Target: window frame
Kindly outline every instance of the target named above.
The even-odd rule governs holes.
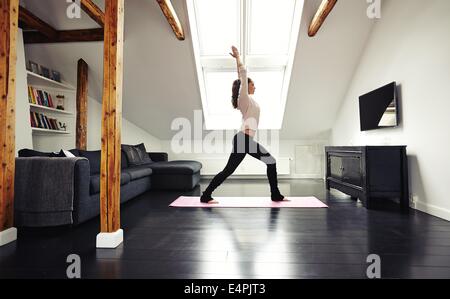
[[[288,49],[287,55],[253,55],[249,54],[250,16],[250,7],[252,0],[240,0],[240,45],[240,49],[243,62],[249,70],[253,70],[262,71],[277,68],[284,68],[284,74],[280,101],[281,103],[280,114],[273,118],[274,122],[266,128],[262,125],[262,129],[270,129],[279,130],[282,128],[292,73],[293,64],[295,57],[303,8],[304,4],[304,0],[294,0],[294,9]],[[239,128],[241,124],[234,126],[230,126],[228,119],[221,120],[221,117],[215,114],[211,115],[209,113],[210,109],[207,97],[207,92],[205,72],[215,71],[220,72],[229,72],[234,69],[237,73],[235,61],[228,56],[204,55],[201,52],[201,42],[199,38],[199,31],[197,20],[195,0],[187,0],[186,2],[192,38],[194,56],[201,99],[206,129],[209,130],[220,130],[235,129]],[[218,123],[225,121],[222,126]]]

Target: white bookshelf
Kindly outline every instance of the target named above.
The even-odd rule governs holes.
[[[40,151],[58,151],[62,149],[70,149],[75,147],[75,137],[74,133],[76,124],[76,88],[64,81],[58,82],[27,70],[27,86],[31,86],[35,89],[44,91],[51,95],[55,108],[58,104],[58,96],[63,97],[64,110],[62,110],[33,103],[28,103],[30,112],[41,114],[49,118],[56,119],[58,122],[66,124],[66,130],[56,130],[31,127],[32,134],[33,148]],[[32,122],[29,118],[27,121]],[[76,67],[73,68],[76,72]]]
[[[46,129],[36,128],[32,128],[32,131],[34,135],[46,135],[50,134],[63,135],[69,135],[72,133],[67,131],[62,131]]]
[[[58,82],[54,80],[44,77],[38,74],[34,73],[30,71],[27,71],[28,83],[28,85],[48,86],[50,87],[71,90],[75,90],[75,87],[67,83],[63,82]]]
[[[30,103],[30,109],[32,109],[46,111],[61,114],[74,116],[74,113],[72,112],[67,111],[53,108],[48,107]]]

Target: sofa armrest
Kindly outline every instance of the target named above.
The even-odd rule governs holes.
[[[73,224],[76,225],[80,223],[80,215],[82,219],[84,212],[84,208],[90,204],[87,204],[91,201],[90,194],[90,164],[88,159],[81,159],[75,164],[74,181],[74,199],[73,206],[74,210],[73,217]]]
[[[16,196],[15,203],[16,225],[21,226],[41,227],[42,226],[56,226],[69,224],[73,224],[74,220],[74,216],[85,198],[89,193],[89,177],[90,169],[88,160],[84,158],[56,158],[33,157],[29,158],[16,158],[15,189]],[[72,177],[66,176],[62,173],[68,173],[69,169],[74,172]],[[72,193],[63,190],[59,187],[57,187],[62,185],[67,187]],[[65,192],[68,195],[61,195]]]
[[[168,160],[168,154],[166,153],[162,153],[150,152],[152,153],[148,153],[151,160],[155,162],[167,162]]]

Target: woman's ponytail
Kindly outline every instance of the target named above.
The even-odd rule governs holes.
[[[232,89],[232,104],[235,109],[238,109],[238,100],[240,89],[241,84],[241,80],[239,79],[234,81]]]

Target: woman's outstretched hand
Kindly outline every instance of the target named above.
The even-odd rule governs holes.
[[[231,56],[237,59],[238,58],[240,57],[240,54],[238,50],[235,46],[232,46],[232,53],[230,53]]]
[[[232,53],[229,54],[236,59],[238,73],[238,77],[241,78],[240,69],[243,65],[242,60],[241,62],[240,54],[238,50],[235,46],[232,46]]]

